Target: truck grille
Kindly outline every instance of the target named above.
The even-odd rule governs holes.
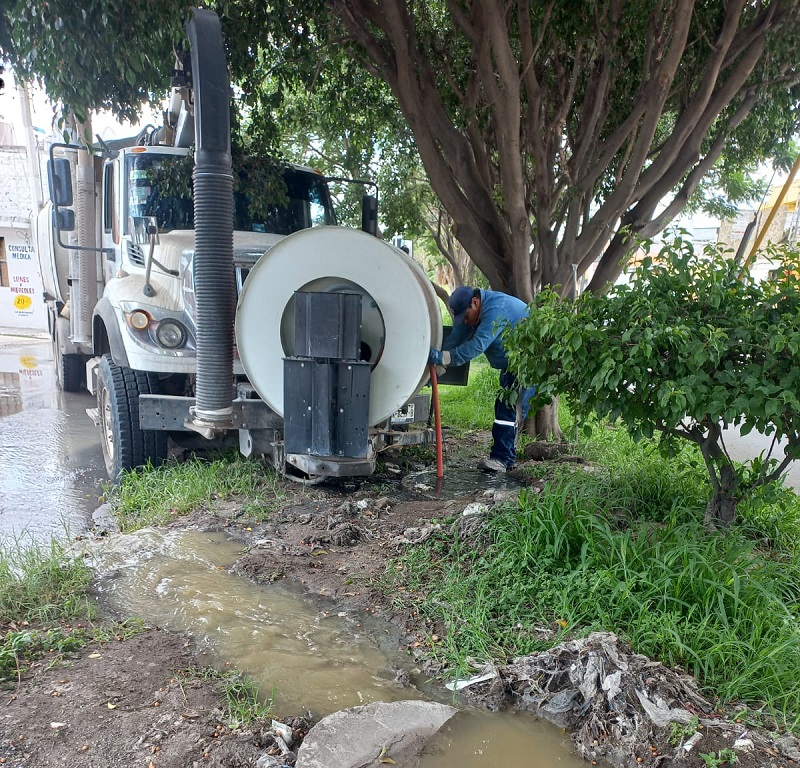
[[[129,241],[127,241],[127,255],[128,259],[134,266],[145,267],[145,259],[143,250],[140,246]]]

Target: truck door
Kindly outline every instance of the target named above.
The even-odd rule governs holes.
[[[114,160],[106,160],[103,170],[102,191],[102,247],[112,249],[103,255],[103,282],[107,283],[121,266],[120,253],[120,205],[118,161]]]

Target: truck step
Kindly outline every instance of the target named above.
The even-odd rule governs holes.
[[[91,419],[96,427],[100,427],[101,422],[99,408],[87,408],[86,411],[87,416]]]

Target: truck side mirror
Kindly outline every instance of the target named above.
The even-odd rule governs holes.
[[[50,198],[54,205],[58,207],[67,207],[72,206],[73,202],[71,173],[69,161],[64,158],[52,158],[47,164],[48,183]]]
[[[365,194],[362,198],[362,230],[374,236],[378,235],[378,201],[376,196]]]
[[[139,245],[145,245],[149,243],[151,235],[158,235],[158,226],[157,217],[153,216],[135,216],[130,217],[131,229],[131,238],[133,243]]]
[[[58,232],[70,232],[75,230],[75,219],[74,210],[67,208],[62,208],[57,210],[53,209],[52,213],[54,229]]]

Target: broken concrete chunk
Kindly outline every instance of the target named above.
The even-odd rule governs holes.
[[[362,768],[379,764],[377,759],[379,755],[390,758],[397,765],[408,763],[419,754],[427,740],[433,735],[458,711],[454,708],[443,704],[419,701],[376,702],[339,711],[324,718],[310,730],[298,752],[296,768]]]

